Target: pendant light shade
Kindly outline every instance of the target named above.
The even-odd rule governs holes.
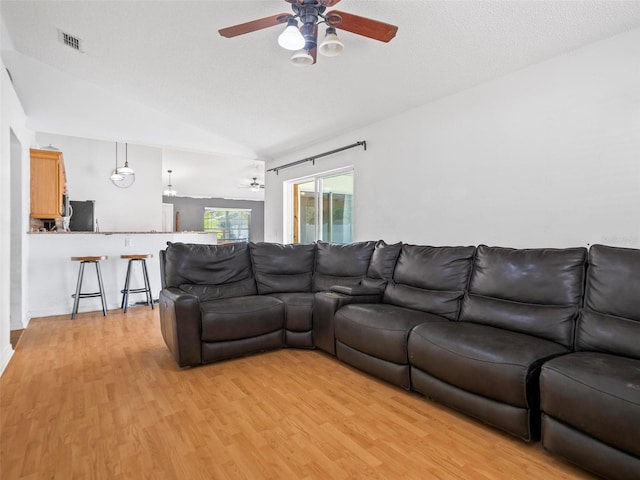
[[[114,182],[122,181],[124,177],[119,173],[117,167],[116,170],[114,170],[110,177],[111,181]]]
[[[128,165],[128,162],[125,162],[125,165],[118,170],[119,174],[123,176],[130,175],[135,175],[135,173],[132,168],[131,169]]]
[[[327,28],[325,37],[319,47],[319,52],[323,55],[329,57],[336,56],[342,52],[344,48],[344,44],[340,41],[336,33],[336,29],[332,27]]]
[[[313,58],[307,49],[302,49],[293,53],[290,60],[294,65],[299,66],[307,66],[313,64]]]
[[[298,28],[298,24],[296,18],[289,18],[287,25],[284,31],[280,34],[278,38],[278,42],[281,47],[285,49],[294,51],[303,48],[305,44],[305,40],[303,36]]]

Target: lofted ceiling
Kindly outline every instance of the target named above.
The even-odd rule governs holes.
[[[335,8],[399,26],[397,37],[387,44],[338,30],[346,51],[334,58],[319,57],[316,65],[300,68],[287,61],[291,54],[278,46],[276,39],[283,27],[278,26],[229,39],[219,36],[217,29],[291,10],[284,0],[132,1],[56,1],[2,0],[0,8],[3,23],[2,55],[28,117],[31,129],[61,134],[123,140],[249,161],[275,158],[308,144],[327,139],[341,131],[365,125],[633,28],[640,27],[640,1],[475,1],[342,0]],[[61,30],[82,40],[82,52],[74,51],[57,40]]]

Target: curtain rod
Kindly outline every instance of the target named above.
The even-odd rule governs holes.
[[[284,169],[304,163],[310,161],[315,163],[316,159],[320,158],[359,146],[363,146],[363,147],[366,152],[366,141],[358,141],[358,142],[326,152],[305,158],[300,160],[276,167],[267,170],[267,172],[275,171],[277,175],[280,169]]]

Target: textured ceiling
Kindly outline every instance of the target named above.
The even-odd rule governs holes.
[[[184,148],[208,153],[260,159],[273,158],[306,144],[325,139],[342,130],[358,127],[506,74],[601,39],[640,26],[640,1],[384,1],[342,0],[336,8],[399,26],[397,37],[387,44],[339,31],[346,50],[336,58],[319,57],[316,65],[299,69],[288,62],[289,53],[277,45],[279,26],[227,40],[217,34],[219,28],[289,11],[289,4],[281,0],[253,1],[49,1],[2,1],[0,6],[4,25],[3,58],[13,75],[16,89],[35,128],[69,134],[60,126],[63,107],[44,109],[45,99],[69,95],[59,83],[88,85],[109,95],[139,104],[203,136],[201,141],[180,145],[180,140],[168,141],[170,148]],[[83,118],[83,135],[89,136],[92,128],[99,132],[105,113],[94,109]],[[58,28],[83,40],[83,53],[74,52],[57,41]],[[130,131],[143,128],[136,116],[121,112],[121,125]],[[33,81],[40,73],[55,80]],[[73,107],[81,113],[83,102]]]

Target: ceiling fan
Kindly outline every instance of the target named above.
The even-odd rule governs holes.
[[[343,30],[383,42],[388,42],[395,37],[398,27],[390,24],[336,10],[326,11],[327,7],[332,7],[341,0],[284,0],[291,5],[293,14],[283,13],[218,30],[221,36],[230,38],[281,24],[288,24],[278,38],[278,43],[285,49],[294,51],[291,60],[295,65],[304,66],[316,63],[317,51],[326,56],[337,56],[344,48],[344,44],[338,39],[336,29]],[[318,47],[318,26],[324,22],[327,26],[325,38]],[[303,24],[298,28],[298,19]]]
[[[257,177],[252,177],[252,182],[247,185],[242,185],[242,187],[249,188],[254,192],[258,192],[260,189],[264,189],[265,188],[264,184],[259,184],[261,183],[257,182]]]

